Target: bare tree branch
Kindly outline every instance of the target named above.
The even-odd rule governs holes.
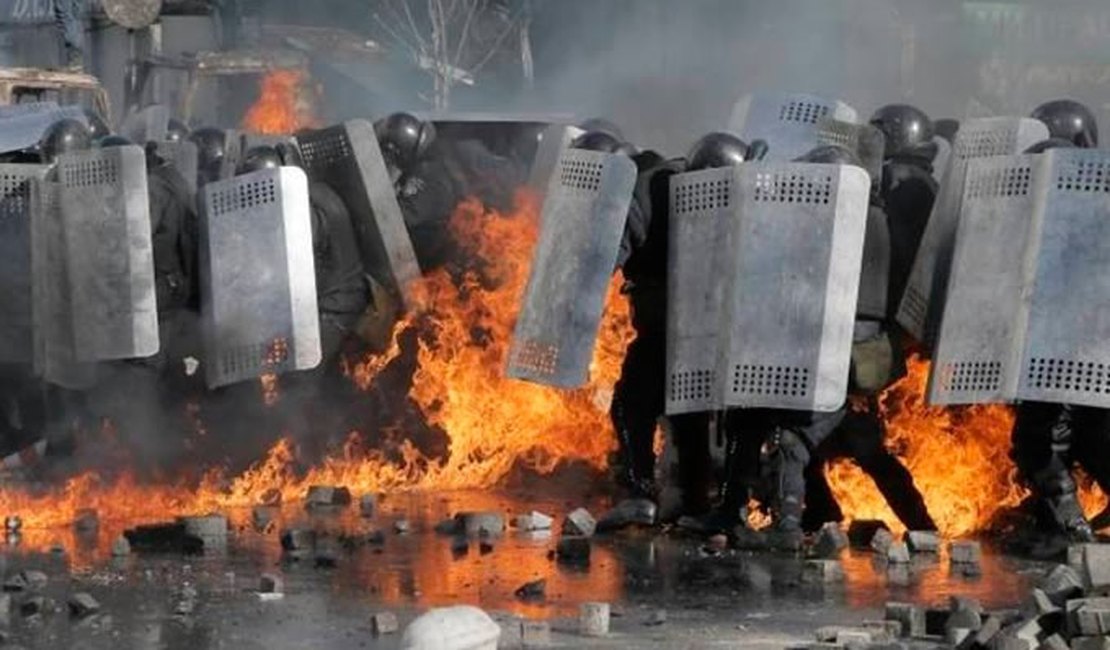
[[[469,7],[457,46],[453,63],[454,67],[460,67],[462,53],[469,35],[470,26],[473,18],[478,11],[479,5],[479,0],[472,0],[468,3]]]
[[[422,51],[426,51],[427,47],[422,36],[421,36],[415,20],[412,14],[407,0],[401,0],[408,23],[411,30],[418,40]]]
[[[379,14],[375,13],[373,16],[374,20],[400,45],[409,51],[415,59],[419,54],[417,49],[411,43],[407,41],[384,21]]]
[[[520,20],[524,13],[524,6],[522,5],[508,23],[505,28],[495,41],[493,45],[489,50],[484,58],[480,60],[477,64],[471,67],[469,71],[472,76],[476,76],[479,71],[486,65],[499,50],[506,37],[517,27]]]

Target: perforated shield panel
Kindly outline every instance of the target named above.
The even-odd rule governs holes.
[[[407,304],[411,303],[411,285],[421,274],[399,205],[371,124],[363,120],[352,120],[339,125],[297,136],[307,173],[314,180],[326,182],[342,197],[354,221],[364,267],[373,278]]]
[[[1044,180],[1045,207],[1040,223],[1039,249],[1030,284],[1032,289],[1017,397],[1021,399],[1110,407],[1110,152],[1083,150],[1053,150]]]
[[[791,161],[808,152],[820,143],[818,135],[821,122],[830,119],[850,123],[856,123],[857,115],[854,109],[840,101],[804,94],[763,93],[742,97],[734,107],[729,123],[729,131],[738,134],[746,143],[759,138],[767,142],[769,150],[765,159],[769,161]]]
[[[736,168],[723,168],[677,175],[671,178],[668,282],[667,371],[666,412],[670,414],[713,410],[720,407],[722,400],[722,382],[718,375],[718,367],[724,338],[720,330],[727,261],[735,247],[729,238],[736,231],[731,227],[738,199],[736,193],[738,181]]]
[[[0,165],[0,302],[3,312],[0,322],[0,363],[31,363],[33,359],[33,343],[31,193],[34,179],[42,179],[46,167],[37,165]]]
[[[944,304],[963,196],[968,161],[983,157],[1016,155],[1033,144],[1048,137],[1047,127],[1039,121],[1026,118],[999,117],[969,120],[962,125],[953,146],[947,169],[941,181],[936,200],[923,236],[897,317],[900,324],[930,350],[934,347]]]
[[[201,256],[202,308],[206,356],[205,377],[210,388],[258,378],[263,373],[278,374],[315,367],[321,360],[320,342],[307,179],[301,170],[289,167],[261,171],[209,184],[204,189]]]
[[[4,153],[23,150],[27,149],[39,143],[46,130],[57,121],[64,119],[73,119],[87,125],[87,120],[80,106],[65,106],[60,108],[56,107],[28,112],[19,112],[6,116],[0,116],[0,153]]]
[[[1003,156],[973,160],[969,163],[962,211],[952,265],[950,285],[937,345],[929,390],[930,401],[935,404],[960,404],[1007,401],[1014,391],[1014,372],[1024,316],[1025,265],[1036,246],[1031,227],[1038,200],[1035,182],[1039,165],[1043,162],[1039,156]]]
[[[507,376],[553,386],[569,388],[579,386],[587,380],[608,286],[613,273],[636,179],[636,166],[625,156],[570,149],[563,154],[545,197],[540,238],[533,253],[531,272],[514,332],[507,368]]]
[[[881,130],[868,124],[855,124],[825,117],[818,122],[816,136],[819,144],[837,145],[853,152],[874,182],[878,182],[881,178],[885,144],[885,137]]]
[[[725,275],[733,281],[725,296],[725,316],[730,340],[723,353],[726,407],[760,407],[823,411],[837,410],[845,400],[871,179],[864,170],[851,166],[779,163],[742,165],[738,232],[728,240],[735,248]]]
[[[65,241],[74,325],[74,339],[78,361],[98,361],[144,357],[157,353],[159,345],[145,153],[140,146],[125,146],[60,155],[56,168]]]
[[[563,153],[574,138],[584,132],[580,129],[574,126],[562,124],[554,124],[549,126],[542,132],[540,141],[530,170],[528,186],[541,197],[547,190],[553,174]]]

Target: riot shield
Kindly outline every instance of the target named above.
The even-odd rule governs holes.
[[[71,153],[59,157],[56,167],[71,297],[77,360],[89,362],[152,356],[158,352],[159,343],[145,154],[142,147],[132,145]]]
[[[137,145],[144,145],[148,142],[162,142],[166,139],[170,117],[170,110],[168,106],[155,104],[134,112],[127,116],[120,125],[119,133]]]
[[[723,401],[718,365],[725,337],[721,331],[723,299],[727,275],[726,266],[735,244],[728,238],[736,231],[732,226],[740,200],[737,194],[738,179],[736,168],[729,167],[674,175],[670,185],[670,221],[668,254],[667,375],[666,413],[675,414],[719,409]]]
[[[533,252],[531,271],[514,332],[506,374],[510,377],[558,387],[573,388],[586,382],[599,329],[606,292],[615,267],[637,175],[635,164],[626,156],[573,149],[567,149],[563,155],[545,197],[540,238]]]
[[[1034,222],[1039,226],[1037,261],[1029,273],[1032,298],[1029,302],[1022,362],[1019,371],[1017,399],[1065,403],[1110,408],[1110,151],[1057,149],[1048,154],[1043,181],[1045,207]]]
[[[256,378],[265,373],[281,373],[312,368],[321,362],[321,353],[307,178],[300,169],[289,167],[256,172],[205,185],[204,193],[200,259],[201,307],[205,347],[205,376],[208,387],[213,388]]]
[[[530,169],[528,187],[538,195],[542,196],[549,186],[551,178],[557,167],[559,160],[574,138],[583,133],[581,129],[571,125],[559,124],[554,124],[549,126],[542,132],[537,150]]]
[[[1047,127],[1039,121],[1026,118],[1001,117],[969,120],[961,125],[927,225],[897,315],[898,322],[930,351],[933,347],[941,319],[964,190],[964,185],[969,161],[977,158],[1018,154],[1033,144],[1048,137]]]
[[[819,121],[816,134],[817,144],[837,145],[854,153],[875,184],[880,182],[884,157],[885,137],[881,130],[869,124],[855,124],[830,118],[826,118]]]
[[[724,383],[726,407],[762,407],[828,412],[840,408],[845,401],[871,182],[862,168],[841,165],[764,163],[739,166],[740,199],[734,233],[726,241],[734,247],[724,276],[730,279],[723,310],[728,340],[721,356],[718,372]]]
[[[198,172],[198,152],[195,144],[188,141],[180,141],[176,142],[157,142],[157,153],[171,164],[182,176],[189,186],[191,192],[194,196],[197,190]]]
[[[72,119],[87,125],[87,119],[81,107],[77,106],[62,106],[64,107],[28,112],[22,112],[9,116],[0,118],[0,153],[5,153],[24,150],[38,144],[46,130],[57,121],[64,119]]]
[[[339,125],[299,135],[297,139],[307,173],[314,180],[326,182],[342,197],[353,218],[364,267],[371,276],[408,307],[412,302],[412,284],[421,274],[399,204],[371,124],[364,120],[352,120]]]
[[[943,175],[947,169],[951,157],[952,149],[952,145],[944,138],[936,135],[933,140],[937,147],[937,152],[932,163],[933,175],[938,184],[943,180]]]
[[[1016,374],[1011,371],[1017,361],[1024,309],[1025,269],[1027,255],[1034,246],[1032,223],[1039,199],[1035,182],[1042,156],[998,156],[971,160],[967,165],[966,183],[952,263],[950,280],[930,378],[929,397],[933,404],[955,404],[1008,402],[1014,394]]]
[[[31,194],[35,180],[42,180],[46,170],[46,166],[2,164],[0,168],[0,301],[3,311],[0,315],[0,363],[30,364],[33,360],[32,254],[31,209]]]
[[[818,136],[819,124],[827,118],[854,124],[857,119],[856,111],[844,102],[803,94],[761,93],[743,97],[735,105],[729,123],[729,131],[735,133],[747,143],[759,138],[767,142],[769,149],[765,161],[791,161],[803,155],[821,143]]]

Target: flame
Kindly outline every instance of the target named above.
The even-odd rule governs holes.
[[[1029,492],[1018,482],[1015,466],[1009,456],[1014,413],[1011,407],[998,405],[951,408],[930,407],[924,402],[930,363],[915,356],[910,358],[908,375],[886,391],[881,400],[881,412],[887,428],[886,446],[909,469],[940,532],[952,537],[985,530],[1000,510],[1018,505]],[[826,471],[833,492],[848,519],[881,519],[896,529],[900,524],[869,477],[848,460],[840,460],[831,464]],[[1089,515],[1105,504],[1105,498],[1091,487],[1084,487],[1080,496]]]
[[[248,109],[241,126],[250,133],[279,135],[293,133],[301,129],[319,126],[314,110],[311,91],[308,86],[305,73],[298,70],[275,70],[262,77],[258,100]]]

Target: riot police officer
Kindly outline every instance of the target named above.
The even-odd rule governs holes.
[[[198,188],[220,178],[227,152],[227,136],[223,130],[213,127],[203,127],[189,134],[188,139],[197,146],[198,174],[197,184]]]

